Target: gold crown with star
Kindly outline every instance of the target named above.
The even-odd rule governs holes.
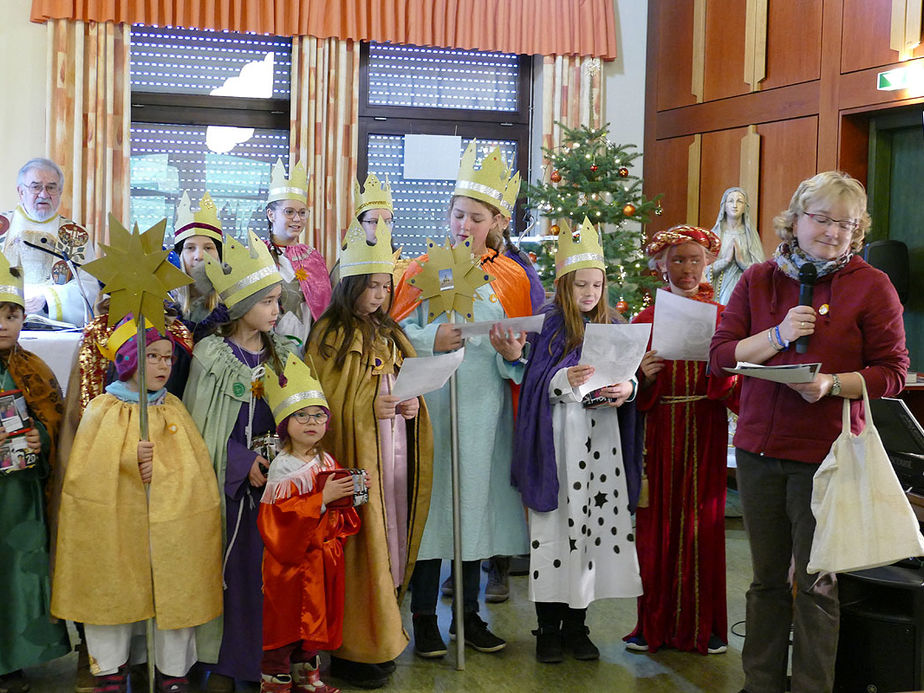
[[[390,182],[386,179],[384,186],[375,174],[368,174],[362,189],[358,181],[354,181],[354,189],[355,209],[354,216],[358,218],[365,210],[381,208],[394,212]]]
[[[283,281],[267,246],[252,231],[248,231],[249,239],[249,246],[244,245],[235,239],[229,236],[223,246],[223,262],[220,262],[206,254],[206,273],[221,301],[229,309],[244,299],[269,286]]]
[[[558,245],[555,256],[556,279],[568,273],[587,268],[597,268],[605,272],[605,262],[604,255],[598,232],[586,215],[583,222],[577,231],[572,232],[567,223],[563,222],[564,227],[558,235]]]
[[[267,200],[267,204],[275,201],[291,199],[297,200],[307,204],[308,190],[308,180],[306,170],[301,160],[291,168],[291,177],[287,179],[281,157],[277,161],[272,168],[270,185]]]
[[[263,383],[263,395],[278,426],[288,416],[301,409],[310,406],[320,406],[329,410],[330,408],[319,381],[313,375],[308,365],[289,351],[281,378],[267,363]]]
[[[18,267],[15,268],[15,275],[8,260],[4,254],[0,253],[0,302],[10,302],[25,308],[24,291],[24,276],[22,268]]]
[[[374,245],[370,245],[367,241],[366,233],[359,224],[357,219],[353,218],[345,236],[340,259],[340,278],[351,276],[380,273],[392,274],[394,270],[395,260],[391,245],[392,238],[391,233],[386,223],[380,217],[375,231],[376,241]]]
[[[472,140],[462,157],[453,194],[473,198],[496,207],[507,219],[511,217],[521,184],[519,172],[513,172],[504,159],[499,147],[494,147],[483,160],[479,169],[475,168],[477,141]]]
[[[176,211],[174,243],[178,244],[190,237],[197,235],[203,235],[211,238],[219,243],[223,242],[223,234],[217,208],[209,193],[205,192],[200,201],[200,206],[198,211],[194,213],[191,210],[191,202],[188,193],[184,191]]]

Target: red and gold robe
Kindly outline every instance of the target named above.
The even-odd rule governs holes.
[[[638,623],[632,635],[644,636],[651,652],[667,647],[706,654],[711,633],[727,643],[727,621],[724,519],[727,471],[727,407],[736,408],[737,378],[706,374],[705,361],[666,361],[651,387],[640,387],[636,401],[639,412],[646,412],[644,464],[648,483],[649,505],[637,509],[636,540],[644,593],[638,600]],[[647,307],[632,322],[653,323],[654,306]],[[694,299],[712,303],[712,288],[703,284]],[[717,324],[723,307],[717,304]]]

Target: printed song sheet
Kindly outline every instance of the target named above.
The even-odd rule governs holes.
[[[488,335],[493,325],[499,324],[503,330],[512,330],[515,334],[519,333],[540,332],[545,318],[545,314],[531,316],[510,318],[492,322],[488,321],[467,323],[456,323],[452,326],[458,327],[464,339],[478,335]]]
[[[657,350],[658,356],[667,360],[680,360],[707,361],[710,342],[715,331],[717,306],[677,295],[659,288],[656,296],[652,335],[652,349]]]
[[[397,396],[401,402],[442,388],[457,369],[463,360],[465,351],[464,347],[455,351],[428,357],[406,358],[402,364],[401,369],[392,389],[392,395]]]
[[[646,350],[651,330],[651,324],[629,324],[607,325],[591,323],[585,326],[585,333],[580,364],[592,365],[595,371],[589,380],[577,389],[581,399],[586,394],[602,387],[627,381],[634,376]]]
[[[768,366],[743,362],[738,362],[735,368],[725,368],[729,372],[779,383],[804,383],[811,382],[821,367],[821,363],[792,364],[772,366]]]

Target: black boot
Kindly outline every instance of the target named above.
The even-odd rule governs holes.
[[[569,608],[564,615],[562,631],[562,639],[564,649],[571,652],[575,659],[582,660],[594,660],[599,659],[600,654],[598,649],[589,638],[589,628],[585,626],[586,609],[573,609]]]
[[[562,624],[562,615],[566,608],[566,604],[549,602],[536,602],[535,606],[537,615],[538,629],[531,632],[537,637],[536,648],[536,659],[542,663],[558,663],[563,661],[562,636],[561,628]]]

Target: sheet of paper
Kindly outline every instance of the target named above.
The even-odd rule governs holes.
[[[592,391],[602,387],[627,381],[635,375],[646,350],[651,330],[651,324],[629,324],[607,325],[590,323],[585,326],[585,333],[580,364],[588,364],[594,366],[595,372],[587,382],[578,388],[578,392],[581,397]]]
[[[416,397],[442,388],[457,369],[463,360],[465,352],[464,347],[454,351],[429,357],[405,358],[391,393],[402,401]]]
[[[660,357],[669,360],[707,361],[710,342],[715,330],[717,307],[712,304],[694,300],[659,289],[656,294],[652,336],[652,349],[656,349]]]
[[[738,362],[735,368],[726,368],[725,371],[779,383],[803,383],[812,382],[822,363],[793,364],[770,366],[742,362]]]
[[[490,321],[466,323],[458,323],[454,325],[459,328],[464,338],[480,335],[488,335],[492,326],[496,324],[500,324],[504,330],[508,329],[516,333],[540,332],[545,318],[545,314],[531,316],[523,317],[509,318],[494,322]]]
[[[462,140],[460,136],[448,135],[407,134],[404,137],[404,154],[402,176],[404,180],[416,179],[431,180],[454,180],[458,171]]]

